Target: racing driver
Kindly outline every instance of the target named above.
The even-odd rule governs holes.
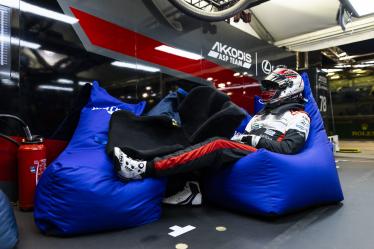
[[[231,140],[217,137],[211,138],[203,142],[162,157],[157,157],[149,161],[131,158],[117,147],[114,148],[114,158],[115,168],[120,178],[125,180],[140,179],[147,177],[156,177],[167,176],[194,171],[204,168],[215,170],[220,167],[232,164],[241,158],[253,152],[258,148],[264,148],[273,152],[285,154],[295,154],[303,148],[308,136],[310,124],[310,118],[304,110],[304,99],[303,95],[304,85],[302,77],[293,70],[285,68],[277,68],[261,82],[261,98],[266,107],[253,117],[247,125],[244,133],[235,133]],[[187,181],[183,190],[163,200],[165,204],[180,205],[201,205],[202,197],[198,181]]]

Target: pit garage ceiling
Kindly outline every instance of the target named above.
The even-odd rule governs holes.
[[[303,34],[331,27],[336,25],[336,16],[339,5],[339,0],[271,0],[252,9],[255,15],[271,35],[277,41]]]
[[[336,18],[339,6],[339,0],[271,0],[251,9],[253,16],[251,26],[260,37],[269,41],[280,47],[286,47],[291,50],[296,51],[312,51],[326,48],[374,38],[374,15],[370,15],[362,18],[352,18],[353,22],[347,26],[347,30],[345,33],[337,23]]]

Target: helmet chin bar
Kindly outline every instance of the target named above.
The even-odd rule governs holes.
[[[267,91],[262,91],[260,95],[261,99],[265,102],[271,102],[274,98],[279,96],[279,94],[277,94],[279,90],[265,90]]]

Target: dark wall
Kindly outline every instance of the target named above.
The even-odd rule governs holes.
[[[72,134],[78,115],[64,122],[74,108],[79,115],[79,108],[85,104],[90,89],[83,85],[95,80],[112,95],[126,102],[133,103],[146,100],[148,110],[172,90],[181,87],[187,90],[201,84],[218,87],[229,95],[232,100],[249,112],[253,112],[253,97],[259,92],[258,79],[276,64],[287,64],[292,68],[295,61],[294,55],[259,40],[223,22],[215,23],[204,23],[181,14],[165,0],[92,0],[88,1],[76,0],[26,0],[27,3],[53,11],[53,17],[63,14],[73,17],[79,14],[79,23],[70,24],[39,15],[42,13],[19,12],[17,7],[12,9],[11,25],[12,45],[8,72],[4,72],[0,66],[0,113],[16,114],[28,123],[33,133],[45,136],[46,140],[48,163],[52,161],[64,147]],[[11,200],[16,200],[17,178],[17,148],[6,140],[0,140],[0,188],[6,192]],[[154,49],[162,44],[197,54],[202,58],[195,60],[162,52]],[[22,130],[18,124],[13,121],[0,119],[0,133],[11,135],[22,135]],[[238,59],[238,54],[245,54],[250,57],[249,64],[243,65],[244,59]],[[119,67],[111,64],[116,61],[126,62],[127,67]],[[217,41],[221,47],[213,49]],[[13,3],[20,1],[3,1]],[[217,53],[221,56],[213,58]]]
[[[99,44],[94,44],[83,28],[83,20],[73,25],[34,14],[13,9],[12,35],[17,36],[22,40],[36,44],[39,48],[31,48],[24,45],[12,47],[12,79],[1,79],[0,90],[0,112],[16,114],[26,120],[33,132],[50,138],[74,105],[86,99],[77,97],[85,82],[96,80],[115,97],[130,103],[147,100],[149,109],[169,92],[179,87],[189,90],[200,83],[217,87],[223,83],[227,84],[221,89],[229,94],[235,102],[239,104],[249,112],[253,111],[253,96],[259,92],[257,79],[264,75],[263,61],[268,60],[272,65],[288,63],[292,67],[295,60],[293,55],[248,35],[224,22],[214,23],[203,23],[179,13],[165,1],[163,5],[156,6],[150,1],[47,1],[35,1],[28,3],[72,16],[71,7],[76,8],[94,17],[132,32],[134,38],[117,35],[108,36],[112,45],[121,40],[125,43],[117,44],[121,51],[106,48]],[[245,68],[234,63],[208,56],[216,41],[251,55],[251,68]],[[174,57],[158,56],[149,41],[165,44],[201,55],[203,59],[187,63]],[[112,61],[125,61],[133,64],[155,67],[160,70],[153,72],[113,66]],[[0,129],[9,134],[22,132],[11,122],[0,122]],[[91,27],[96,37],[100,32],[95,33],[95,27]],[[177,62],[183,62],[177,68]],[[208,80],[210,74],[214,80]],[[57,137],[64,139],[64,135]]]

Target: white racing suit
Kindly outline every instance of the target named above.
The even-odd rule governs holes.
[[[231,140],[235,141],[239,141],[257,148],[264,148],[271,151],[284,154],[293,154],[298,152],[303,146],[309,134],[310,119],[307,113],[303,111],[302,106],[297,104],[286,104],[272,110],[263,110],[252,118],[246,127],[244,134],[236,133]]]
[[[264,110],[253,117],[247,125],[244,134],[236,133],[230,140],[218,138],[212,138],[203,143],[195,145],[162,158],[155,158],[151,163],[149,169],[153,169],[150,175],[157,176],[173,175],[180,173],[185,173],[195,170],[204,170],[205,174],[227,165],[231,165],[241,158],[255,151],[256,148],[264,148],[271,151],[284,154],[293,154],[298,152],[303,146],[308,136],[310,124],[310,119],[307,113],[303,112],[303,106],[296,104],[287,104],[271,110]],[[199,171],[185,175],[181,179],[181,175],[169,179],[168,192],[168,198],[164,199],[164,203],[175,205],[201,205],[202,199],[198,182],[202,181]],[[176,192],[182,187],[180,182],[186,182],[183,191]]]

